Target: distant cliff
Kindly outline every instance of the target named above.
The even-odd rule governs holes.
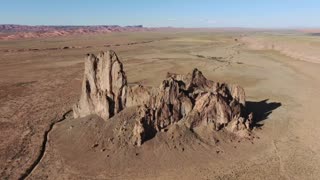
[[[0,40],[6,40],[26,38],[48,37],[63,36],[71,35],[76,34],[86,34],[117,32],[121,32],[142,31],[149,31],[153,29],[149,28],[142,27],[144,25],[124,26],[124,27],[116,25],[108,25],[86,26],[35,26],[21,25],[5,24],[0,26]]]

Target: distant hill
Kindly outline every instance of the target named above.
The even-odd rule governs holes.
[[[143,31],[149,31],[153,29],[149,28],[146,28],[141,25],[128,26],[108,25],[86,26],[36,26],[20,25],[8,24],[0,25],[0,40],[20,39],[25,38],[49,37],[60,36],[64,36],[76,34],[86,34],[117,32]]]

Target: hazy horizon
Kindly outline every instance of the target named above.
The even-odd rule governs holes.
[[[285,0],[281,1],[273,0],[262,0],[258,2],[254,2],[250,0],[236,1],[238,0],[216,1],[203,0],[202,2],[194,0],[173,0],[153,1],[141,0],[135,1],[123,0],[107,2],[95,1],[73,0],[67,1],[57,0],[52,2],[36,0],[31,1],[13,0],[9,2],[3,2],[0,8],[0,24],[11,24],[37,26],[41,25],[60,26],[68,25],[74,26],[113,25],[127,26],[138,25],[142,25],[146,27],[166,27],[189,28],[257,28],[280,29],[307,28],[319,28],[320,25],[316,17],[320,16],[320,2],[313,0],[300,1],[298,0]]]
[[[34,25],[26,24],[0,24],[1,25],[6,25],[25,26],[29,26],[33,27],[40,26],[59,27],[59,26],[76,27],[84,27],[89,26],[87,27],[102,26],[117,26],[121,27],[138,26],[142,26],[145,28],[173,28],[192,29],[260,29],[281,30],[285,30],[304,29],[320,29],[320,25],[319,27],[242,27],[224,26],[218,27],[220,26],[214,27],[188,27],[168,26],[160,26],[156,27],[150,26],[146,26],[142,24],[131,24],[127,25],[107,24],[100,24],[92,25],[80,24],[76,25],[62,24],[56,24],[52,25],[48,24],[38,24]]]

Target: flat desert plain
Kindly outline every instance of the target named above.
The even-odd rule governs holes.
[[[320,179],[320,119],[319,115],[320,93],[320,37],[296,32],[273,31],[267,32],[228,32],[205,30],[168,30],[152,32],[130,32],[88,35],[78,35],[63,37],[0,41],[0,179],[245,179]],[[87,53],[98,53],[110,49],[114,50],[121,60],[128,79],[128,84],[139,84],[158,87],[168,72],[183,74],[189,73],[196,67],[210,80],[242,85],[246,93],[247,107],[253,114],[258,126],[252,130],[256,137],[250,141],[245,139],[236,141],[226,139],[214,145],[181,143],[174,145],[161,140],[162,133],[147,141],[140,147],[110,149],[102,149],[94,142],[99,141],[99,131],[109,131],[102,128],[105,121],[97,119],[90,121],[72,118],[72,107],[80,97],[84,66],[84,58]]]

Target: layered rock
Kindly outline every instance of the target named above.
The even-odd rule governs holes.
[[[174,124],[182,124],[193,131],[200,127],[210,127],[214,131],[218,131],[222,129],[242,137],[249,135],[253,118],[252,113],[248,115],[245,109],[245,92],[241,86],[222,83],[214,82],[205,78],[201,71],[195,69],[187,75],[183,75],[168,73],[167,78],[161,84],[159,88],[148,88],[141,85],[128,86],[123,67],[116,54],[113,51],[101,52],[97,57],[91,54],[87,56],[85,64],[85,71],[80,100],[74,107],[74,118],[85,116],[91,114],[96,114],[106,120],[115,115],[126,107],[138,107],[137,114],[132,132],[131,139],[134,144],[139,146],[145,141],[151,138],[158,132],[165,131]]]

